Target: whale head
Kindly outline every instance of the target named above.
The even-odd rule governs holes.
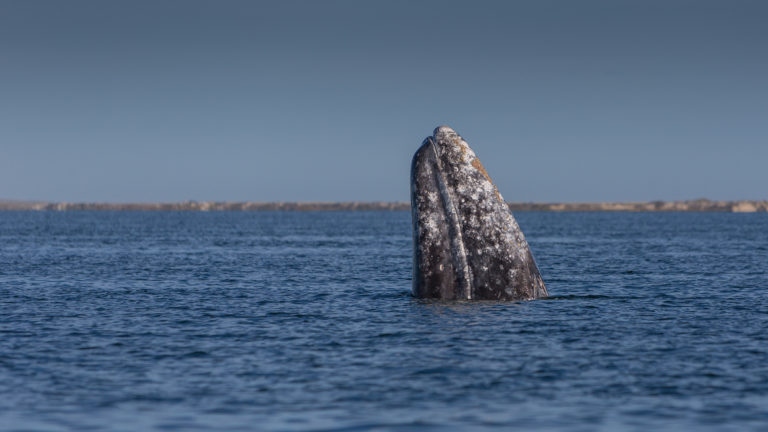
[[[428,298],[471,300],[526,300],[546,296],[547,291],[523,234],[501,195],[475,153],[461,136],[448,126],[438,126],[431,136],[426,138],[414,156],[411,169],[411,200],[414,250],[413,271],[413,293],[415,297]]]

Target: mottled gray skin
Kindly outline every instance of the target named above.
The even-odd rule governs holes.
[[[449,127],[442,126],[435,129],[433,136],[426,139],[413,158],[411,173],[411,197],[414,247],[413,278],[413,295],[422,298],[473,300],[527,300],[548,296],[546,289],[524,236],[506,204],[475,154],[461,137]]]

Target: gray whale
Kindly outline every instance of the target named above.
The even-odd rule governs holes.
[[[547,291],[523,234],[505,202],[477,157],[467,143],[450,127],[440,126],[426,139],[414,155],[411,168],[411,202],[414,252],[413,263],[413,295],[420,298],[467,300],[527,300],[548,296]]]

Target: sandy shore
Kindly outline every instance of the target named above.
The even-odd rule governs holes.
[[[237,202],[189,201],[170,203],[85,203],[22,201],[0,201],[0,210],[72,211],[77,210],[136,211],[267,211],[271,210],[300,211],[353,211],[378,210],[399,211],[410,210],[409,202]],[[737,201],[715,201],[704,199],[683,201],[617,202],[573,203],[532,203],[512,202],[508,203],[512,211],[614,211],[637,212],[664,211],[737,212],[768,212],[768,201],[743,200]]]

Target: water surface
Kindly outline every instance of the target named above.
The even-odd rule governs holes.
[[[768,423],[768,215],[703,213],[517,213],[552,298],[520,303],[418,301],[409,295],[411,262],[410,216],[408,212],[293,213],[289,212],[0,212],[0,430],[372,430],[388,431],[455,430],[766,430]]]

